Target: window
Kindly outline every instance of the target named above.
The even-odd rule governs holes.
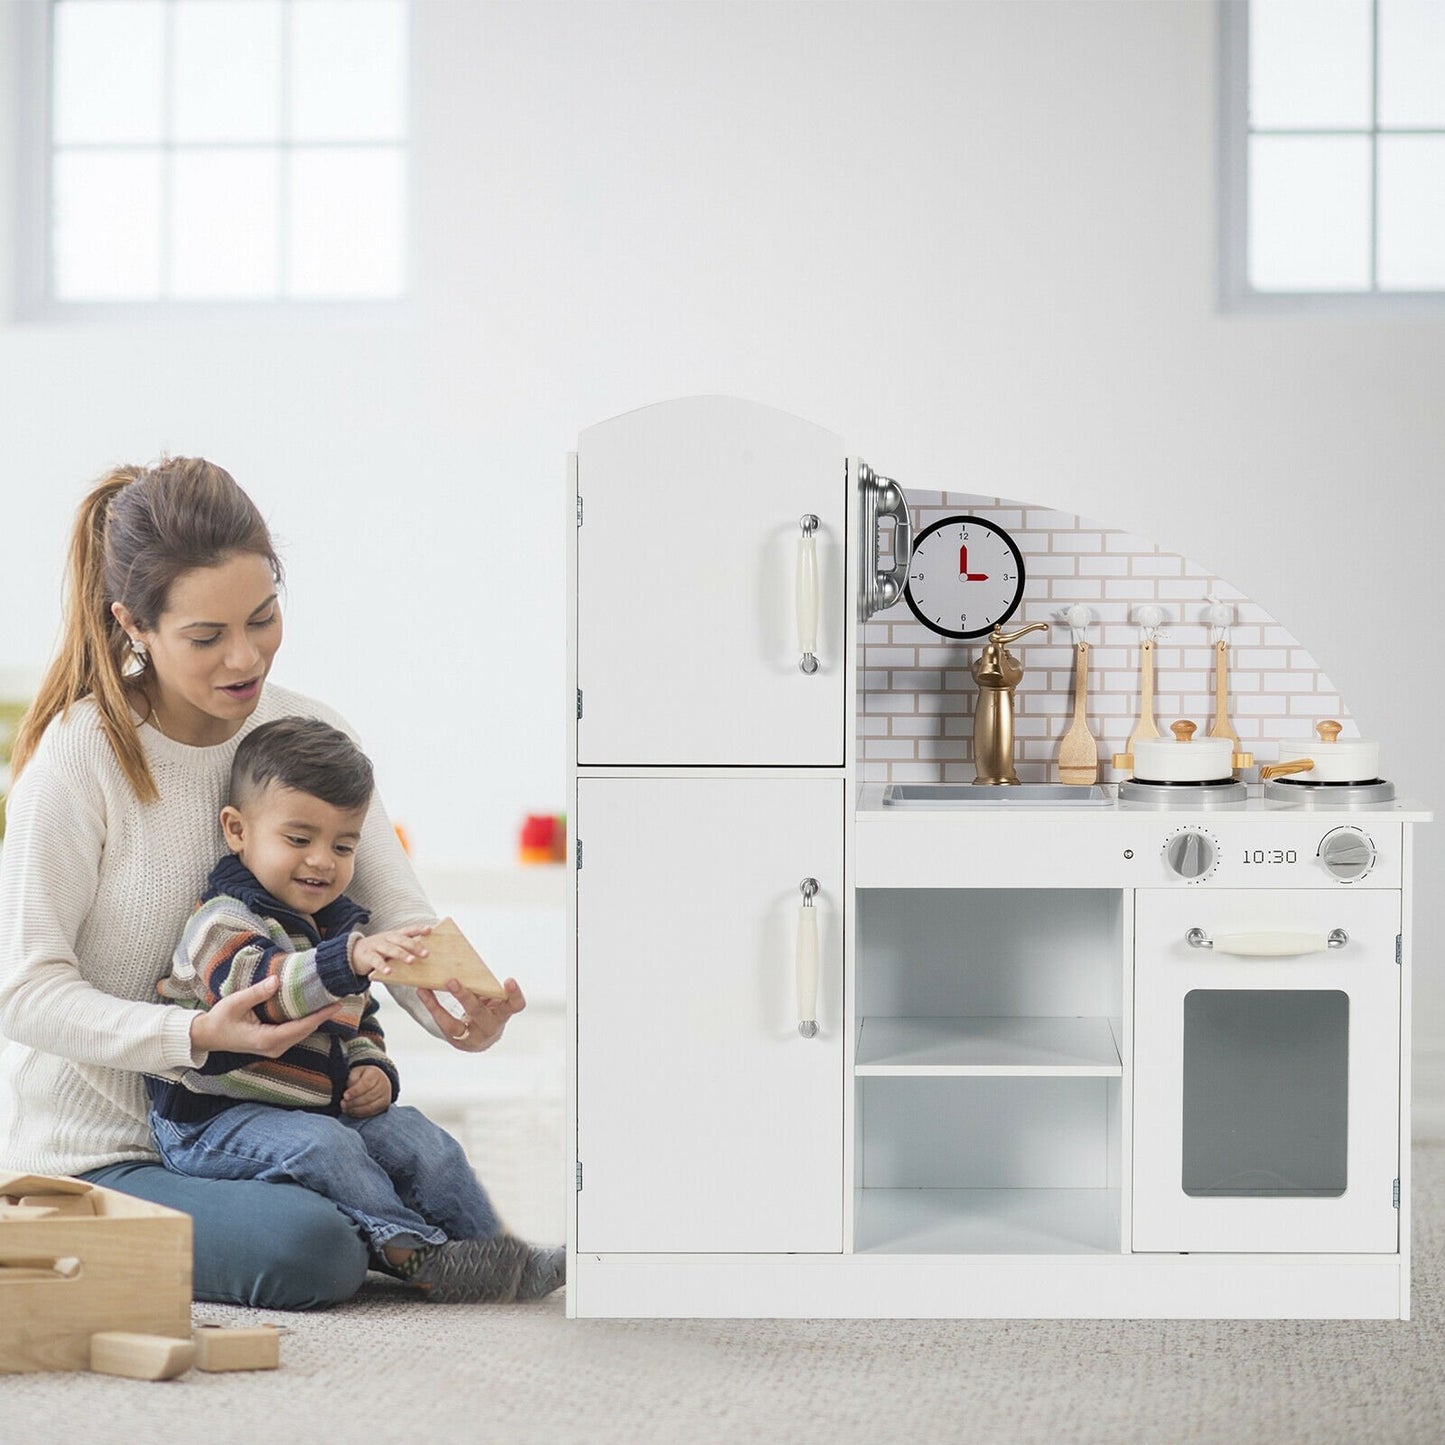
[[[48,7],[48,126],[44,194],[35,197],[44,229],[43,304],[53,311],[100,304],[380,299],[401,297],[405,290],[407,5],[401,0],[52,0]]]
[[[1445,0],[1230,0],[1222,6],[1223,118],[1222,240],[1224,301],[1227,306],[1330,304],[1377,306],[1404,302],[1438,304],[1445,298],[1445,38]]]

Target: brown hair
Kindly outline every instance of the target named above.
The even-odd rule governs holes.
[[[239,553],[265,557],[278,584],[283,573],[263,517],[228,472],[202,459],[166,458],[150,469],[127,465],[115,468],[95,485],[77,510],[68,556],[65,614],[60,646],[16,735],[11,768],[16,778],[33,755],[48,724],[82,697],[93,698],[105,733],[126,776],[143,802],[158,796],[131,713],[131,702],[141,690],[137,675],[127,675],[126,664],[132,657],[127,636],[111,612],[112,603],[123,603],[140,627],[151,632],[166,609],[172,584],[184,573],[218,564]]]

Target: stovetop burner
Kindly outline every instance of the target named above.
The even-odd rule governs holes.
[[[1120,783],[1118,789],[1119,802],[1143,803],[1158,808],[1208,809],[1243,802],[1247,796],[1246,784],[1233,778],[1193,781],[1159,781],[1132,779]]]
[[[1333,782],[1285,777],[1268,780],[1264,785],[1263,794],[1267,800],[1289,802],[1308,806],[1339,807],[1363,806],[1393,801],[1396,795],[1393,783],[1383,779],[1343,782]]]

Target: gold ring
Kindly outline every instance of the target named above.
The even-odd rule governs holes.
[[[470,1034],[470,1025],[468,1024],[457,1034],[453,1036],[455,1042],[461,1042],[466,1040]]]

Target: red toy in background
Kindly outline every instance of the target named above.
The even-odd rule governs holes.
[[[522,826],[519,845],[519,858],[522,863],[556,863],[566,861],[566,815],[528,815]]]

